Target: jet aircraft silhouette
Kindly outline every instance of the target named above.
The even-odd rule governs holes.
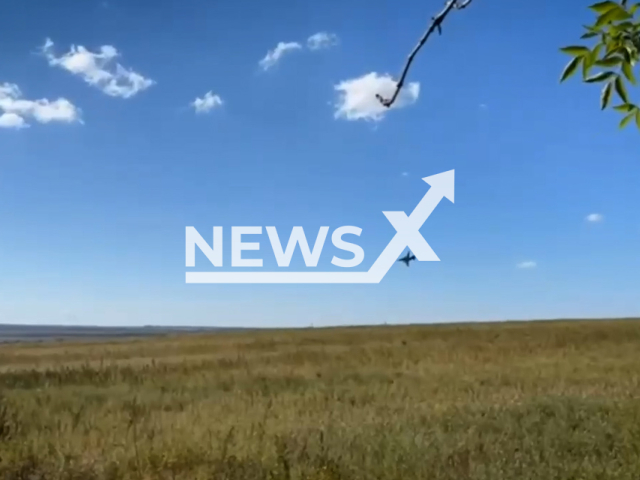
[[[408,268],[409,266],[410,261],[415,260],[416,260],[415,254],[414,256],[410,250],[409,250],[404,257],[401,258],[397,261],[401,261],[405,263]]]

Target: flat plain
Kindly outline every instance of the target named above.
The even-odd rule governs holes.
[[[8,344],[0,345],[0,478],[17,480],[196,479],[263,480],[290,479],[499,480],[608,479],[637,480],[640,476],[640,320],[554,321],[316,329],[177,334],[130,339]]]

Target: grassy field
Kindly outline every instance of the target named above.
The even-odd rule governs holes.
[[[477,480],[640,479],[640,320],[613,320],[434,326],[354,328],[179,336],[100,343],[21,344],[0,346],[0,479],[235,479],[318,479]]]

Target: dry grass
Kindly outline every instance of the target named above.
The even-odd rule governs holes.
[[[354,328],[184,336],[95,344],[0,345],[0,478],[9,479],[260,479],[396,479],[401,480],[640,479],[640,321],[629,320],[520,323],[495,325]]]

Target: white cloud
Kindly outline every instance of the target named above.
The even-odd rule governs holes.
[[[65,98],[61,98],[51,101],[47,99],[29,100],[22,98],[22,93],[18,86],[14,84],[5,83],[0,85],[0,111],[2,114],[0,117],[0,127],[9,128],[24,128],[28,126],[25,119],[30,118],[40,123],[46,124],[52,122],[63,122],[67,123],[76,122],[81,122],[80,118],[81,114],[80,110]]]
[[[408,176],[408,172],[402,172],[402,176]]]
[[[590,222],[595,223],[603,221],[604,217],[602,214],[596,213],[592,213],[586,217],[586,221]]]
[[[22,117],[14,113],[3,113],[0,117],[0,128],[13,128],[17,129],[26,128],[29,126]]]
[[[535,261],[524,261],[522,262],[517,264],[517,268],[524,269],[529,269],[534,268],[538,265],[537,264]]]
[[[106,94],[115,97],[130,98],[152,86],[157,82],[143,76],[132,70],[126,68],[113,60],[120,56],[115,47],[108,45],[101,46],[98,52],[91,52],[84,47],[72,45],[69,52],[57,58],[53,52],[54,43],[48,38],[42,49],[50,65],[62,68],[75,75],[80,77],[89,84],[98,88]]]
[[[316,50],[328,48],[335,46],[340,42],[336,34],[325,32],[319,32],[307,38],[307,45],[310,50]]]
[[[395,102],[390,108],[384,107],[375,95],[379,94],[384,98],[389,98],[393,93],[396,87],[396,83],[390,75],[382,75],[372,72],[360,77],[343,81],[334,87],[339,93],[339,98],[336,104],[335,119],[380,121],[388,111],[410,105],[416,102],[419,96],[420,86],[418,82],[413,82],[405,85]]]
[[[220,106],[224,103],[219,95],[214,95],[211,90],[205,94],[203,98],[196,98],[190,105],[194,107],[196,113],[206,113],[210,111],[216,107]]]
[[[279,42],[277,46],[273,50],[269,51],[263,59],[259,63],[263,70],[267,70],[275,66],[278,62],[286,53],[301,49],[303,47],[297,42]]]

